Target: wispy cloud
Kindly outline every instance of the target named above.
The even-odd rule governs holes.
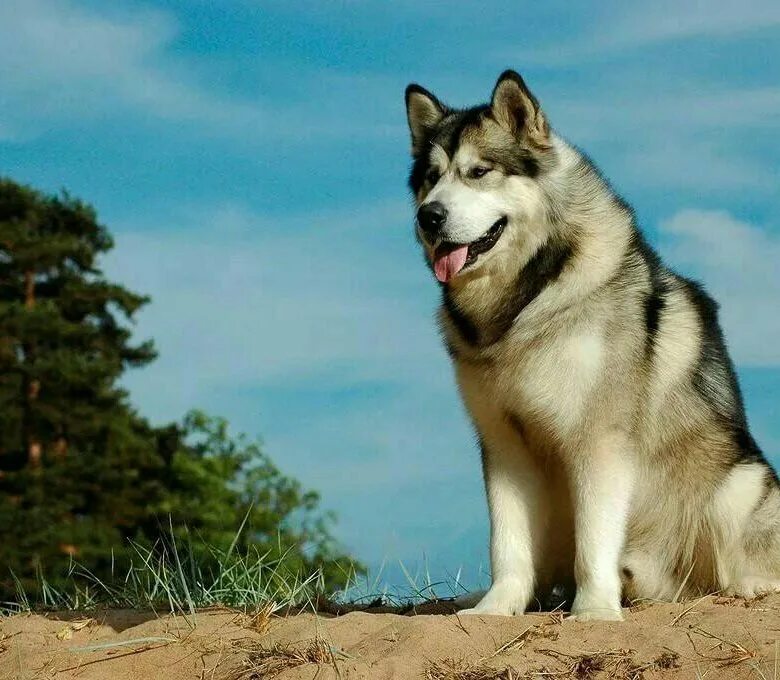
[[[618,53],[634,52],[668,41],[706,37],[712,40],[724,38],[733,39],[736,35],[774,28],[780,24],[780,5],[772,0],[752,0],[748,3],[737,0],[719,0],[715,2],[698,2],[680,3],[673,0],[662,0],[652,3],[619,2],[603,3],[596,7],[587,6],[587,12],[578,23],[583,29],[568,41],[551,43],[537,42],[533,45],[514,48],[501,47],[494,52],[496,56],[516,59],[522,63],[559,66],[614,56]]]
[[[732,36],[741,33],[780,25],[780,5],[772,0],[719,0],[715,2],[702,2],[680,3],[673,0],[661,0],[653,3],[620,4],[618,10],[595,36],[592,42],[598,50],[599,46],[624,47],[637,47],[657,42],[679,38]]]
[[[595,140],[613,139],[631,134],[645,138],[648,133],[663,132],[672,138],[695,131],[700,136],[730,128],[739,133],[750,133],[756,130],[776,130],[780,128],[780,87],[734,88],[722,86],[700,86],[693,92],[688,81],[666,81],[663,90],[628,84],[621,87],[616,86],[607,93],[599,92],[595,93],[586,86],[576,93],[559,87],[550,88],[555,96],[553,103],[556,110],[579,135]]]
[[[246,99],[216,89],[208,83],[215,75],[198,72],[198,59],[188,59],[175,44],[182,30],[174,14],[159,10],[123,8],[115,4],[104,5],[99,12],[71,0],[6,0],[0,7],[0,141],[20,141],[69,123],[81,124],[96,120],[115,120],[128,113],[140,121],[163,121],[194,124],[201,133],[239,138],[245,143],[261,144],[271,139],[305,139],[315,136],[358,139],[402,132],[402,120],[397,126],[389,118],[371,119],[365,116],[344,121],[335,98],[381,91],[381,84],[358,74],[323,73],[299,68],[298,78],[305,90],[328,92],[331,96],[317,117],[307,111],[308,99],[302,95],[297,103],[263,95]]]
[[[129,109],[150,119],[195,120],[217,123],[249,116],[260,119],[263,114],[254,106],[219,100],[197,83],[190,73],[167,54],[167,49],[178,33],[178,25],[172,15],[159,11],[123,11],[116,8],[98,13],[68,1],[36,0],[11,0],[0,5],[0,86],[4,94],[0,114],[6,137],[21,138],[35,134],[65,120],[88,120],[117,114]]]
[[[179,217],[184,228],[160,230],[120,228],[116,250],[106,262],[110,275],[154,296],[154,304],[142,314],[139,333],[155,333],[162,355],[154,374],[177,386],[185,401],[199,388],[207,391],[216,382],[240,385],[320,374],[324,367],[339,366],[354,379],[393,379],[416,372],[438,347],[430,316],[436,289],[428,283],[413,242],[409,207],[402,202],[304,214],[284,218],[263,216],[233,204],[200,214],[196,220],[188,214]]]
[[[776,134],[780,127],[780,87],[766,87],[742,90],[729,88],[699,88],[694,93],[686,83],[670,83],[661,89],[647,88],[628,83],[607,91],[593,92],[586,87],[574,92],[560,88],[551,88],[550,97],[542,103],[548,108],[552,122],[565,137],[589,150],[594,147],[603,149],[620,171],[619,182],[650,188],[696,189],[712,193],[718,191],[743,191],[748,186],[753,194],[775,192],[774,169],[779,158],[775,148],[763,148],[758,152],[751,152],[751,141],[758,135]]]

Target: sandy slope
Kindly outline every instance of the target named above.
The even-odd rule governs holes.
[[[624,623],[579,623],[563,620],[560,615],[531,614],[520,617],[459,617],[449,614],[405,614],[354,612],[338,616],[302,614],[281,618],[251,617],[228,610],[205,611],[188,618],[123,611],[94,612],[91,619],[75,614],[20,615],[0,620],[0,679],[66,678],[127,680],[161,678],[165,680],[283,678],[450,678],[460,680],[531,677],[585,678],[596,677],[639,677],[776,678],[775,656],[780,650],[780,595],[749,602],[713,597],[680,605],[658,604],[628,612]]]

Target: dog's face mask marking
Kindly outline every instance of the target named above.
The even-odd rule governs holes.
[[[431,93],[416,85],[409,85],[406,94],[407,112],[412,141],[413,166],[410,183],[418,204],[417,221],[418,235],[439,282],[448,283],[463,270],[485,260],[501,239],[507,227],[521,219],[533,202],[528,181],[539,173],[539,153],[549,148],[549,128],[536,100],[516,73],[508,71],[499,78],[490,104],[463,111],[449,110]]]

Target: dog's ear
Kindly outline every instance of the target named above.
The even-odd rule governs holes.
[[[498,122],[517,136],[525,139],[537,147],[546,148],[550,147],[550,133],[548,123],[536,97],[530,92],[521,76],[513,70],[506,70],[499,78],[493,91],[491,105],[493,113]]]
[[[445,113],[445,108],[433,94],[416,84],[410,84],[405,90],[405,98],[408,122],[411,134],[412,148],[412,155],[417,157],[423,150],[426,142],[432,130],[438,125]]]

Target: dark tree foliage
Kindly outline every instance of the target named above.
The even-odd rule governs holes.
[[[15,576],[28,588],[42,570],[54,584],[72,557],[101,579],[123,567],[129,539],[151,545],[170,524],[198,535],[203,543],[225,548],[231,544],[242,521],[247,520],[235,549],[268,551],[274,557],[285,553],[291,567],[305,571],[322,566],[329,587],[343,584],[351,561],[338,551],[330,533],[331,517],[318,511],[318,496],[282,474],[253,441],[229,436],[226,422],[193,411],[180,423],[156,429],[134,411],[118,381],[127,368],[142,367],[156,358],[152,342],[133,343],[129,326],[136,312],[150,300],[106,280],[97,266],[98,257],[113,247],[113,240],[90,206],[65,194],[50,196],[0,177],[0,596],[12,596]]]

